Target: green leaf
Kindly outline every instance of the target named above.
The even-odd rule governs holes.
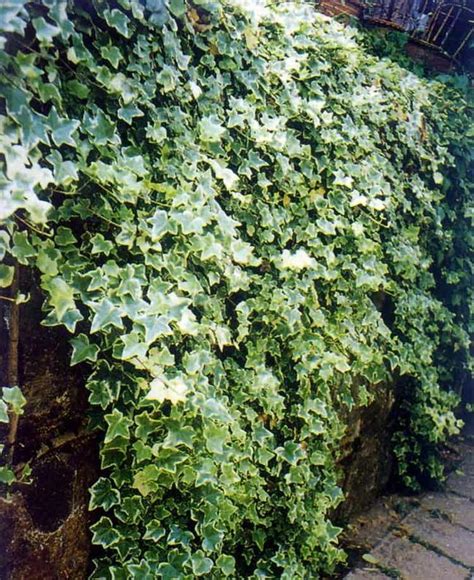
[[[231,576],[235,574],[235,561],[234,557],[227,555],[223,554],[219,556],[216,562],[217,566],[225,576]]]
[[[146,497],[151,493],[156,492],[159,488],[158,480],[160,473],[159,469],[154,465],[148,465],[143,469],[135,473],[133,481],[133,488],[137,489],[142,496]]]
[[[20,264],[27,265],[28,263],[28,259],[36,255],[36,249],[30,244],[27,232],[16,232],[13,236],[13,246],[11,251],[12,255],[16,258]]]
[[[92,541],[94,544],[102,546],[104,548],[108,548],[116,544],[120,541],[121,537],[120,533],[117,531],[112,522],[108,517],[101,517],[96,523],[91,526],[91,530],[93,534]]]
[[[90,511],[99,508],[103,509],[106,511],[115,505],[120,504],[120,493],[112,487],[110,480],[102,477],[90,488],[91,499],[90,497],[89,507]]]
[[[100,52],[101,52],[101,56],[110,62],[114,68],[117,68],[119,64],[123,58],[121,53],[118,47],[113,45],[110,45],[101,47]]]
[[[93,115],[87,111],[84,115],[83,127],[89,134],[96,145],[106,145],[107,143],[118,144],[120,140],[116,132],[116,127],[109,117],[100,109],[96,107]]]
[[[82,83],[75,79],[74,79],[67,82],[67,87],[69,92],[73,95],[80,99],[87,99],[90,93],[90,89],[86,84]]]
[[[80,125],[79,120],[71,120],[59,117],[55,107],[52,107],[49,114],[48,119],[49,126],[52,132],[51,135],[53,141],[58,147],[65,144],[75,147],[76,143],[72,136]]]
[[[144,508],[142,498],[136,495],[135,496],[122,498],[121,503],[114,509],[114,513],[119,520],[125,523],[136,524],[143,516]]]
[[[44,287],[50,293],[49,302],[53,307],[58,320],[61,320],[68,310],[75,310],[74,291],[61,277],[54,277],[56,278],[49,279],[44,283]]]
[[[89,305],[95,313],[94,318],[93,316],[90,333],[107,330],[110,326],[120,329],[124,328],[123,327],[120,310],[107,298],[105,298],[99,303]]]
[[[115,408],[112,413],[104,416],[108,426],[104,441],[105,444],[109,443],[117,438],[129,439],[130,435],[129,431],[132,424],[131,420],[124,416],[122,412]]]
[[[92,245],[92,249],[91,254],[103,254],[108,256],[113,249],[114,245],[110,240],[106,240],[102,234],[96,234],[91,240]]]
[[[132,124],[134,118],[143,117],[144,115],[143,111],[139,108],[134,105],[128,105],[127,107],[123,107],[119,109],[117,113],[118,117],[130,125]]]
[[[44,275],[54,277],[58,275],[59,271],[57,262],[59,254],[53,250],[45,250],[41,249],[37,255],[37,260],[36,264],[39,269]]]
[[[152,520],[147,523],[145,533],[143,537],[144,540],[150,540],[154,542],[158,542],[165,536],[166,532],[165,528],[162,527],[160,521],[156,520]]]
[[[111,10],[107,9],[103,11],[103,15],[108,25],[112,27],[125,37],[130,39],[131,33],[129,28],[130,20],[123,12],[117,9],[113,9]]]
[[[27,402],[20,389],[17,385],[13,387],[3,387],[2,392],[2,397],[6,404],[7,403],[11,411],[19,416],[23,413],[23,409]]]
[[[145,560],[141,560],[139,564],[131,564],[127,566],[127,568],[130,574],[130,578],[140,580],[153,580],[157,577],[151,571],[150,567]]]
[[[92,405],[97,405],[105,410],[109,405],[117,400],[121,389],[121,385],[120,381],[114,381],[112,377],[110,380],[91,380],[87,382],[87,387],[90,392],[89,401]]]
[[[276,453],[292,465],[296,465],[299,461],[305,457],[305,453],[299,444],[292,441],[287,441],[282,449],[281,447],[274,449]]]
[[[8,485],[10,485],[16,481],[16,478],[14,472],[9,468],[5,466],[0,466],[0,483]]]
[[[209,573],[212,569],[214,564],[212,560],[206,557],[203,551],[199,550],[193,554],[191,558],[193,574],[196,576],[201,576]]]
[[[183,16],[186,12],[186,8],[187,9],[185,0],[169,0],[169,8],[171,12],[174,16],[179,18]]]
[[[170,421],[168,424],[168,432],[163,444],[163,448],[175,448],[182,445],[191,449],[193,448],[193,440],[196,434],[193,428],[190,426],[183,425],[177,421]]]
[[[88,336],[81,333],[75,338],[70,341],[73,348],[73,351],[71,359],[71,365],[73,366],[87,360],[93,362],[97,360],[98,353],[100,352],[99,346],[95,344],[90,344]]]
[[[9,422],[8,409],[7,405],[1,398],[0,401],[0,422],[7,423]]]
[[[39,17],[32,20],[33,25],[36,31],[36,36],[39,41],[44,44],[48,45],[52,44],[52,39],[60,33],[60,29],[57,27],[48,23],[43,17]]]
[[[14,267],[0,264],[0,288],[4,288],[8,287],[12,284],[14,276],[14,271],[15,273]]]
[[[228,429],[224,427],[214,426],[211,425],[206,427],[204,431],[204,435],[205,443],[207,448],[211,453],[215,453],[220,454],[223,452],[223,447],[227,440],[228,436]]]
[[[362,559],[368,563],[376,565],[380,563],[380,561],[375,557],[368,553],[362,555]]]
[[[210,142],[219,142],[225,133],[225,128],[221,125],[220,121],[217,116],[211,114],[210,116],[202,118],[199,124],[199,128],[200,136],[203,141]]]

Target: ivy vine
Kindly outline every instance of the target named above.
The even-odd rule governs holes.
[[[88,364],[92,428],[102,431],[101,476],[92,488],[90,508],[98,512],[92,539],[104,552],[96,562],[92,578],[308,578],[332,570],[344,556],[337,546],[338,529],[328,516],[342,498],[336,465],[345,409],[370,402],[377,382],[401,382],[404,394],[395,448],[402,479],[414,488],[425,478],[441,476],[436,446],[460,428],[453,412],[463,374],[467,372],[472,231],[471,181],[469,175],[473,136],[468,95],[449,83],[421,78],[388,60],[369,55],[358,42],[361,33],[325,17],[304,4],[233,0],[86,0],[17,0],[0,5],[0,150],[1,288],[12,284],[15,263],[37,269],[45,296],[44,325],[63,325],[71,332],[72,364]],[[0,422],[23,409],[21,391],[6,389],[0,405]],[[4,466],[1,477],[9,482],[12,472]]]

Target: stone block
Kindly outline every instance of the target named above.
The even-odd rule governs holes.
[[[469,570],[462,566],[455,564],[447,558],[427,549],[421,545],[410,541],[406,538],[391,534],[378,546],[370,554],[379,561],[384,567],[397,570],[401,573],[403,578],[411,580],[466,580],[469,575]]]
[[[474,505],[469,499],[448,493],[436,493],[427,495],[422,499],[420,508],[427,512],[433,517],[446,520],[454,524],[463,526],[474,532]]]
[[[453,473],[448,479],[446,487],[448,491],[454,492],[464,497],[474,500],[474,477],[466,474]]]
[[[427,513],[421,509],[417,509],[407,516],[403,523],[403,527],[404,531],[422,541],[427,543],[449,557],[454,559],[469,567],[474,567],[474,533],[462,527],[436,517],[427,517]]]

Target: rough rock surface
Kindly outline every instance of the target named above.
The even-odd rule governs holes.
[[[347,425],[347,432],[342,442],[341,455],[339,465],[343,474],[340,483],[346,495],[344,503],[339,507],[335,516],[339,520],[344,521],[354,515],[362,512],[373,504],[374,500],[385,490],[393,472],[394,464],[394,459],[391,451],[394,426],[395,387],[388,385],[377,385],[373,402],[366,407],[357,408],[345,418]]]
[[[94,436],[86,430],[87,396],[83,385],[86,369],[69,368],[70,353],[67,332],[59,328],[48,328],[40,325],[42,299],[30,274],[22,270],[21,275],[21,292],[31,294],[31,300],[19,308],[18,381],[27,401],[24,413],[19,419],[13,456],[13,467],[20,476],[26,464],[32,472],[26,483],[16,483],[12,492],[0,499],[0,578],[11,580],[69,579],[80,580],[87,577],[90,548],[89,528],[91,515],[86,508],[89,500],[88,489],[97,477],[97,445]],[[8,384],[8,345],[12,330],[10,313],[3,300],[0,327],[0,360],[1,384]],[[0,435],[5,439],[5,430]]]

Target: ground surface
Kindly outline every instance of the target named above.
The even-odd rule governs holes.
[[[382,580],[390,578],[400,578],[404,580],[457,580],[474,579],[474,421],[470,421],[464,440],[459,443],[459,450],[463,458],[459,466],[448,478],[444,491],[426,493],[416,498],[393,496],[386,498],[355,522],[350,533],[350,543],[362,556],[355,568],[345,576],[345,580]]]

